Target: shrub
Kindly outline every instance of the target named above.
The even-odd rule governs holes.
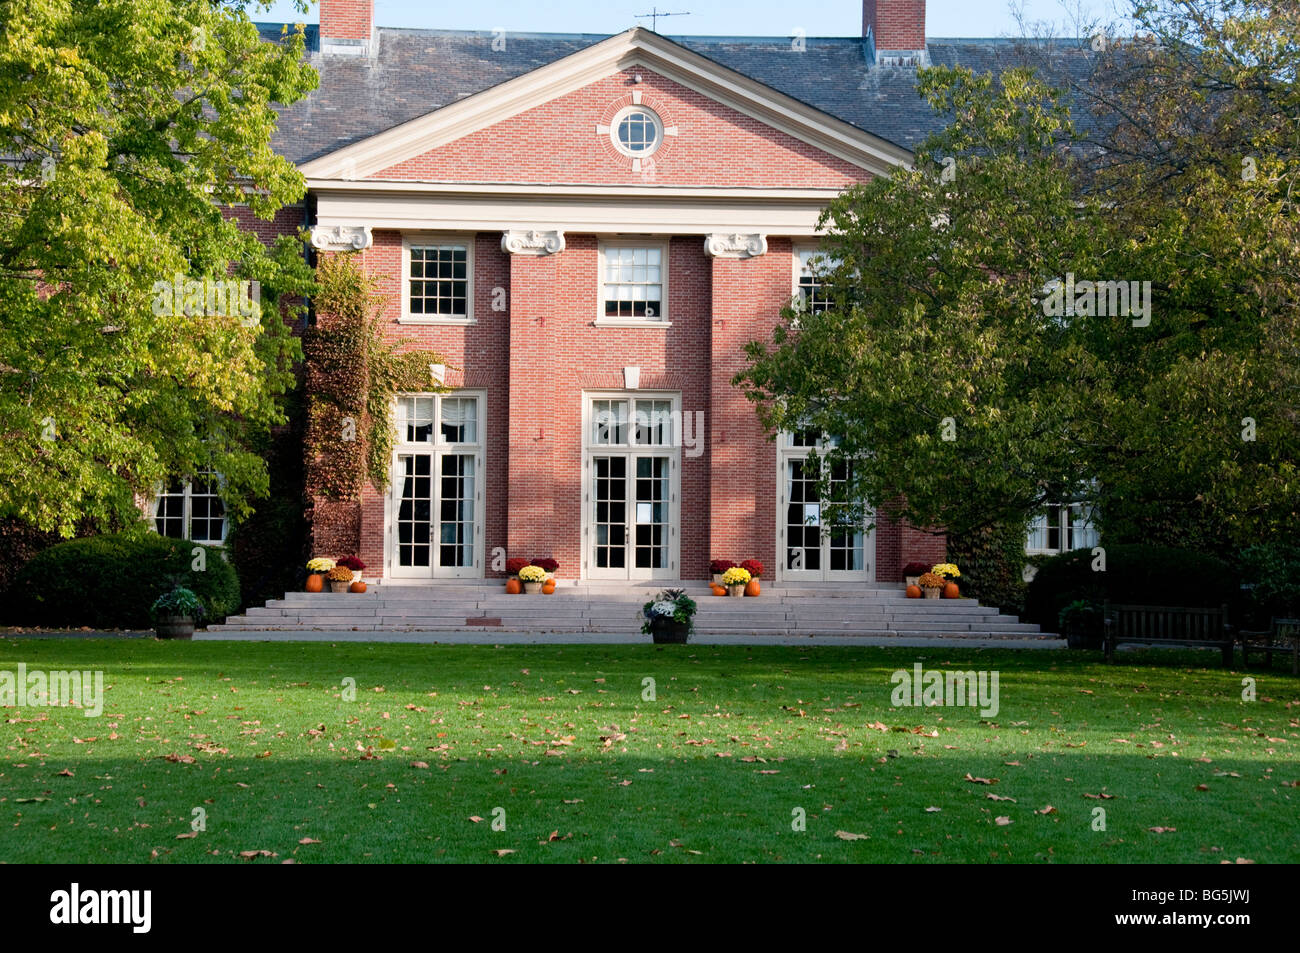
[[[1058,625],[1061,610],[1075,601],[1190,607],[1213,607],[1233,601],[1237,585],[1234,575],[1219,559],[1193,551],[1142,544],[1105,545],[1105,571],[1094,571],[1092,550],[1077,550],[1043,560],[1027,591],[1025,613],[1026,620],[1051,629]]]
[[[337,560],[337,566],[341,566],[354,571],[364,570],[367,566],[358,556],[346,556]]]
[[[540,567],[531,564],[523,567],[519,570],[519,578],[521,582],[542,582],[545,578],[545,571]]]
[[[177,586],[159,597],[152,605],[151,610],[155,619],[165,615],[186,616],[197,622],[201,621],[205,612],[205,608],[194,592],[186,588]]]
[[[1270,542],[1248,547],[1240,553],[1239,562],[1243,584],[1250,590],[1245,603],[1250,616],[1250,628],[1266,628],[1271,617],[1300,617],[1300,545],[1278,542]]]
[[[710,574],[721,574],[732,568],[735,568],[736,564],[729,560],[715,559],[710,561]]]
[[[734,567],[725,571],[722,576],[722,585],[729,586],[741,584],[748,584],[751,580],[751,575],[749,571],[741,567]]]
[[[931,570],[930,564],[915,562],[910,562],[903,567],[901,574],[905,577],[918,577]]]
[[[763,570],[763,565],[760,560],[752,559],[743,561],[739,567],[744,569],[753,577],[757,578],[762,576]]]
[[[67,541],[43,551],[27,563],[16,578],[7,606],[16,624],[51,627],[148,628],[151,623],[150,609],[158,597],[180,585],[193,591],[203,605],[208,622],[219,622],[239,607],[240,591],[237,572],[224,558],[220,549],[146,533],[105,535]],[[204,570],[195,570],[195,548],[204,550]]]
[[[553,573],[557,571],[559,567],[558,561],[549,557],[531,559],[531,565],[538,567],[549,573]]]
[[[506,570],[507,574],[513,576],[518,575],[519,571],[530,564],[529,560],[515,557],[507,559],[506,566]]]
[[[993,606],[1016,615],[1023,614],[1026,589],[1024,570],[1030,559],[1025,553],[1026,528],[1014,521],[948,537],[947,546],[948,559],[962,567],[961,587],[964,594],[979,600],[981,604]]]

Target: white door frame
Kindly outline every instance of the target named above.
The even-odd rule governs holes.
[[[821,568],[814,570],[791,570],[786,567],[787,548],[786,544],[787,490],[786,471],[788,461],[822,458],[827,448],[824,440],[819,440],[815,447],[792,447],[790,432],[781,432],[777,438],[776,470],[776,570],[774,578],[777,582],[844,582],[852,585],[875,581],[876,543],[873,521],[875,514],[869,506],[865,509],[863,523],[863,557],[864,569],[859,571],[829,569],[829,533],[822,532],[819,560]]]
[[[385,576],[391,579],[430,580],[446,578],[482,578],[484,574],[484,507],[487,392],[478,390],[457,390],[439,394],[424,392],[399,393],[395,401],[410,397],[435,397],[432,442],[408,443],[400,431],[396,436],[390,466],[389,490],[384,495],[384,514],[385,536],[384,546]],[[440,461],[448,454],[472,455],[474,470],[473,557],[471,565],[462,567],[443,567],[439,565],[439,535],[441,500]],[[396,524],[402,489],[401,457],[414,454],[430,454],[431,503],[430,566],[402,567],[398,556],[398,536]],[[477,398],[476,440],[472,443],[446,443],[442,441],[439,423],[442,398]],[[398,414],[394,405],[393,416],[394,426],[398,427]]]
[[[676,579],[680,576],[680,536],[681,428],[680,393],[632,390],[584,391],[582,395],[582,505],[581,536],[582,542],[581,577],[585,579],[629,580]],[[668,458],[669,482],[667,503],[668,565],[660,569],[636,569],[635,564],[635,459],[642,456],[659,456]],[[627,478],[628,491],[625,543],[627,550],[626,566],[621,569],[598,569],[595,565],[594,497],[595,493],[594,458],[600,456],[624,456],[628,461]],[[670,430],[667,444],[639,445],[634,444],[636,404],[638,400],[668,401],[670,405]],[[628,439],[621,444],[597,444],[594,440],[593,402],[599,400],[625,400],[629,402]]]

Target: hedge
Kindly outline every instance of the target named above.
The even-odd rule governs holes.
[[[1143,544],[1117,544],[1104,547],[1105,571],[1093,571],[1094,557],[1090,549],[1077,550],[1043,560],[1026,592],[1025,620],[1040,625],[1047,631],[1057,631],[1059,610],[1077,599],[1099,603],[1107,599],[1114,603],[1188,607],[1213,607],[1238,601],[1239,583],[1227,565],[1218,559],[1195,551]]]
[[[204,570],[194,570],[196,543],[154,535],[117,534],[76,539],[48,548],[31,559],[18,574],[10,588],[5,613],[13,624],[52,627],[76,627],[145,629],[152,626],[150,608],[157,597],[177,583],[193,590],[207,608],[204,624],[219,622],[238,608],[240,596],[238,576],[219,548],[204,546]]]

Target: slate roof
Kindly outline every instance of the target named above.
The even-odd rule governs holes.
[[[609,38],[603,34],[508,34],[506,52],[493,52],[491,32],[378,28],[376,57],[320,55],[317,29],[312,25],[307,34],[311,63],[320,72],[320,87],[302,101],[283,110],[273,146],[296,164],[308,161],[502,83]],[[915,91],[915,69],[869,64],[861,37],[807,38],[804,52],[795,52],[788,37],[665,37],[693,51],[868,132],[912,150],[943,122]],[[927,47],[932,64],[967,66],[976,72],[999,71],[1015,64],[1047,57],[1053,68],[1067,71],[1076,81],[1084,82],[1093,62],[1084,42],[1068,40],[1050,48],[1010,39],[930,39]],[[264,38],[279,39],[281,24],[259,24]]]

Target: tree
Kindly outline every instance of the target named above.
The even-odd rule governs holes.
[[[223,495],[236,518],[268,487],[265,464],[251,449],[255,435],[282,421],[281,398],[292,385],[299,348],[285,322],[312,284],[299,239],[286,237],[266,246],[236,221],[238,206],[263,219],[304,195],[305,184],[293,165],[270,149],[276,105],[292,103],[316,87],[317,75],[304,60],[303,30],[287,31],[279,42],[264,42],[240,4],[193,0],[0,0],[0,154],[12,157],[0,171],[0,514],[67,536],[81,519],[103,525],[130,518],[134,497],[167,478],[211,466],[224,477]]]
[[[1037,505],[1087,492],[1097,504],[1105,536],[1224,550],[1295,524],[1300,502],[1296,465],[1300,442],[1299,237],[1294,199],[1297,123],[1295,5],[1272,2],[1169,3],[1135,5],[1129,39],[1091,44],[1086,80],[1043,55],[1044,70],[1011,69],[995,80],[947,68],[921,71],[919,89],[952,123],[918,149],[915,167],[853,190],[831,205],[825,217],[831,308],[822,314],[789,315],[770,346],[755,342],[741,382],[772,427],[808,424],[844,436],[836,453],[856,456],[854,492],[878,501],[902,497],[908,519],[961,535],[1007,521],[1022,523]]]

